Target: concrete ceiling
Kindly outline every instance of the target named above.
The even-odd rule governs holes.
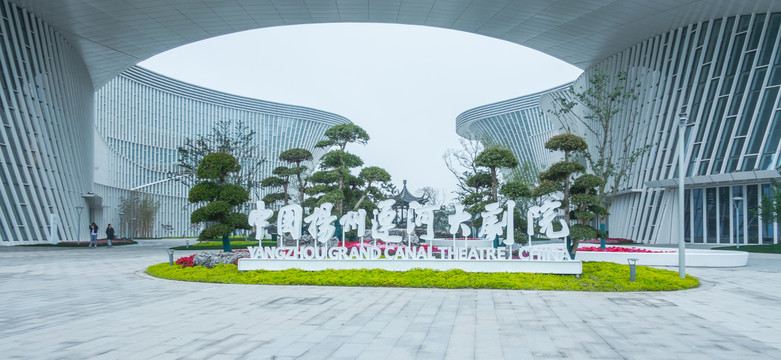
[[[604,58],[655,35],[678,27],[713,18],[758,12],[781,11],[781,1],[776,0],[365,0],[10,0],[18,5],[31,11],[57,29],[81,54],[91,75],[95,88],[99,88],[126,68],[157,54],[182,45],[212,37],[245,30],[268,27],[301,24],[347,22],[393,23],[430,26],[465,31],[505,40],[538,50],[584,69]]]

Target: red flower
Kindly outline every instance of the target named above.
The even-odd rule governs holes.
[[[186,257],[179,258],[175,263],[178,265],[180,265],[184,268],[185,267],[193,267],[194,265],[194,260],[193,260],[196,255],[197,254],[193,254],[193,255]]]

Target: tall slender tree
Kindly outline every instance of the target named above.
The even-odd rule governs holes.
[[[185,138],[183,144],[177,148],[178,153],[177,170],[169,175],[190,188],[200,181],[197,176],[197,170],[201,161],[207,154],[221,152],[231,154],[241,166],[241,171],[229,175],[232,183],[241,185],[251,193],[260,186],[261,180],[258,176],[261,166],[265,160],[256,140],[254,130],[249,129],[248,125],[241,120],[235,121],[218,121],[208,134],[198,136],[194,138]]]
[[[583,86],[573,85],[561,96],[554,98],[552,114],[558,118],[567,132],[576,132],[584,138],[593,139],[593,149],[583,153],[591,172],[603,181],[596,188],[600,205],[606,209],[610,208],[621,187],[627,179],[634,163],[651,147],[641,143],[644,126],[644,120],[636,114],[633,105],[638,96],[639,83],[632,83],[627,71],[620,71],[612,75],[605,72],[598,67],[588,77],[588,83]]]

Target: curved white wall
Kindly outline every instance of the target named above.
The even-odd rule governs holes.
[[[15,245],[50,241],[51,213],[59,218],[54,234],[55,240],[75,239],[79,234],[88,239],[89,205],[82,196],[92,190],[93,102],[92,82],[84,64],[77,51],[56,31],[28,11],[3,0],[0,4],[0,84],[0,100],[3,106],[0,115],[0,209],[0,245]],[[78,224],[79,217],[77,207],[84,207]]]
[[[276,159],[282,151],[296,147],[307,148],[318,158],[324,151],[315,149],[314,145],[323,138],[324,132],[333,125],[351,123],[348,119],[338,115],[314,109],[265,101],[233,95],[204,88],[172,79],[139,67],[131,67],[96,92],[95,180],[97,193],[103,195],[105,212],[101,219],[102,223],[120,224],[119,207],[121,198],[128,196],[128,189],[171,178],[169,174],[176,171],[177,147],[183,144],[185,139],[208,134],[218,121],[229,121],[232,125],[240,120],[257,134],[254,138],[265,161],[256,177],[260,179],[270,176],[273,169],[284,164]],[[197,229],[190,228],[189,217],[193,209],[187,201],[188,188],[175,181],[167,181],[140,189],[138,194],[149,194],[161,204],[153,229],[153,236],[176,235],[197,235]],[[174,232],[170,234],[163,233],[161,223],[173,226]],[[252,193],[252,198],[261,199],[263,192]],[[122,227],[120,233],[124,236],[126,230]]]
[[[651,148],[635,164],[610,211],[610,236],[652,243],[677,243],[680,237],[677,231],[677,161],[678,113],[685,112],[693,125],[687,128],[685,136],[686,184],[685,240],[697,243],[771,243],[781,241],[781,229],[777,223],[765,223],[750,210],[756,209],[762,195],[769,193],[771,179],[781,177],[775,169],[781,164],[781,13],[759,13],[714,19],[689,25],[653,37],[611,56],[589,69],[573,83],[576,88],[585,86],[596,68],[611,74],[627,69],[629,76],[628,85],[639,83],[638,97],[617,115],[624,122],[632,116],[640,120],[634,127],[612,135],[621,138],[631,131],[636,137],[635,148]],[[520,158],[536,159],[547,153],[525,129],[547,119],[510,115],[537,108],[543,114],[552,109],[552,99],[563,94],[559,88],[467,111],[457,119],[458,133],[463,136],[480,138],[483,133],[510,146]],[[551,132],[561,127],[561,119],[550,119],[556,123],[547,125]],[[737,209],[730,200],[737,195],[745,200]],[[594,137],[585,136],[587,141],[594,143]],[[520,101],[531,98],[537,102]]]
[[[533,164],[543,170],[563,157],[544,148],[545,142],[551,137],[559,133],[559,129],[551,121],[547,112],[540,107],[540,98],[546,94],[563,90],[571,85],[566,84],[548,90],[495,103],[468,110],[459,115],[456,120],[456,131],[461,137],[482,141],[487,145],[492,142],[508,146],[521,163],[526,162]]]

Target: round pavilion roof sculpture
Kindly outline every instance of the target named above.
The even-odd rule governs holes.
[[[163,0],[152,1],[122,0],[11,0],[52,25],[77,49],[86,64],[95,88],[99,88],[125,69],[154,55],[185,44],[221,35],[258,28],[303,24],[350,22],[390,23],[439,27],[489,36],[533,48],[584,69],[613,54],[659,33],[702,20],[753,12],[781,11],[781,2],[774,0],[658,0],[651,2],[640,0],[606,0],[586,2],[578,0],[523,0],[477,1],[455,0],[379,1],[322,1],[294,2],[279,0],[237,1],[203,0],[198,2]]]
[[[426,204],[429,200],[429,198],[425,196],[418,197],[409,192],[407,188],[407,180],[403,180],[403,188],[394,198],[396,201],[394,208],[408,208],[411,202],[415,201],[422,205]]]

